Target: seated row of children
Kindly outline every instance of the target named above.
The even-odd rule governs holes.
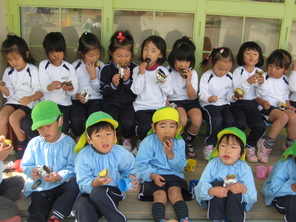
[[[194,194],[189,191],[184,175],[184,168],[187,164],[185,154],[185,143],[180,134],[182,127],[179,121],[179,115],[176,109],[169,107],[162,107],[153,114],[151,127],[146,138],[141,142],[136,158],[121,146],[116,144],[116,129],[119,123],[108,114],[102,111],[91,114],[86,122],[86,129],[76,144],[72,138],[61,132],[63,121],[63,115],[56,104],[51,101],[42,101],[33,108],[32,115],[33,122],[32,129],[37,129],[40,136],[34,137],[29,143],[21,163],[24,172],[28,177],[24,189],[24,194],[30,197],[29,214],[27,221],[39,221],[58,222],[69,216],[73,207],[73,213],[77,221],[97,222],[103,215],[107,221],[128,221],[118,208],[119,202],[126,197],[119,187],[120,178],[125,175],[131,179],[132,186],[130,190],[136,190],[139,182],[141,185],[138,200],[153,200],[152,211],[153,219],[157,222],[165,222],[165,206],[168,200],[172,203],[178,219],[173,221],[190,222],[186,200],[194,199]],[[246,134],[234,126],[224,129],[218,133],[216,145],[197,185],[194,189],[196,198],[201,207],[208,207],[208,219],[215,221],[245,221],[245,212],[250,210],[253,205],[257,200],[257,193],[251,168],[245,161]],[[296,200],[295,189],[295,167],[296,143],[284,152],[282,159],[277,162],[264,186],[262,191],[266,198],[266,204],[270,205],[273,201],[285,216],[286,221],[294,221],[293,209]],[[15,177],[2,180],[2,172],[0,183],[0,221],[5,222],[21,222],[20,216],[16,216],[17,207],[13,202],[25,183],[21,178]],[[12,145],[5,146],[5,136],[0,136],[0,165],[12,149]],[[107,169],[108,174],[101,176],[100,172]],[[2,206],[7,207],[4,215]],[[15,186],[8,186],[13,182]],[[51,211],[53,216],[48,217]],[[12,191],[14,195],[8,196]]]
[[[105,65],[99,60],[102,48],[96,36],[91,33],[83,33],[79,41],[78,51],[80,58],[71,65],[64,60],[66,46],[65,41],[61,33],[49,33],[44,40],[44,46],[48,59],[41,62],[38,69],[33,65],[34,61],[24,40],[16,36],[9,36],[2,46],[2,52],[11,66],[5,70],[0,89],[7,101],[5,105],[0,112],[0,134],[7,135],[9,122],[15,133],[18,140],[18,152],[16,156],[19,163],[29,138],[38,135],[30,130],[31,123],[30,112],[33,106],[41,99],[54,101],[58,104],[65,118],[63,132],[69,133],[69,127],[76,138],[82,135],[87,117],[93,112],[102,110],[109,114],[116,120],[120,122],[123,136],[123,145],[127,150],[132,151],[131,139],[135,132],[141,142],[150,130],[151,118],[155,110],[170,103],[176,105],[180,116],[180,123],[184,129],[189,117],[190,123],[185,139],[186,143],[186,153],[188,158],[196,157],[193,141],[198,134],[203,118],[208,122],[208,127],[204,150],[204,158],[208,159],[217,141],[216,135],[222,128],[235,126],[242,130],[248,126],[251,130],[247,138],[247,158],[249,162],[257,162],[268,163],[268,157],[277,136],[286,125],[287,139],[282,148],[286,149],[294,143],[296,138],[296,118],[295,109],[289,98],[290,91],[294,92],[296,87],[294,83],[296,74],[292,72],[289,85],[288,78],[285,74],[290,68],[292,61],[291,55],[286,50],[276,50],[267,58],[267,72],[262,74],[258,66],[264,65],[263,55],[260,46],[254,42],[246,42],[240,48],[237,58],[238,68],[230,73],[234,60],[231,50],[225,47],[215,48],[207,58],[200,64],[205,67],[210,61],[212,68],[202,75],[199,84],[197,72],[193,69],[195,65],[195,46],[187,36],[176,41],[171,52],[168,57],[168,68],[162,66],[166,60],[166,43],[160,36],[150,36],[143,41],[141,49],[140,65],[136,65],[132,60],[134,43],[132,35],[128,32],[114,32],[108,50],[110,57],[110,62]],[[263,117],[268,121],[273,123],[266,137],[262,137],[266,127]],[[240,88],[244,95],[235,96],[234,89]],[[293,70],[296,71],[296,63],[293,63]],[[293,92],[291,98],[292,102],[295,96]],[[278,107],[279,102],[283,107]],[[256,156],[256,145],[258,148]]]

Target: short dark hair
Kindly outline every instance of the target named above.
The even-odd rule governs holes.
[[[115,131],[115,129],[114,127],[111,123],[103,121],[99,121],[101,122],[95,123],[95,124],[88,127],[86,131],[87,131],[87,134],[90,138],[91,136],[95,131],[95,133],[98,132],[103,129],[110,129],[114,131]]]
[[[264,58],[263,56],[261,47],[255,42],[253,41],[250,41],[243,43],[240,48],[237,55],[237,63],[240,67],[241,66],[245,65],[244,58],[244,52],[247,50],[253,50],[258,52],[259,54],[258,63],[257,61],[256,67],[261,67],[264,63]]]
[[[245,151],[245,147],[243,142],[238,136],[231,134],[224,134],[220,139],[218,142],[217,146],[217,150],[219,150],[219,146],[221,142],[225,137],[228,143],[230,139],[231,138],[235,138],[236,141],[239,145],[241,149],[240,154],[241,155],[243,155]]]
[[[292,57],[290,53],[285,50],[281,49],[277,49],[271,53],[267,59],[267,67],[270,64],[274,64],[279,67],[287,69],[289,68],[292,62]]]
[[[78,57],[81,58],[82,58],[83,55],[87,54],[90,50],[97,49],[100,51],[100,55],[102,56],[104,48],[102,47],[99,40],[95,34],[87,32],[84,32],[79,39],[78,50]]]
[[[185,60],[190,62],[190,67],[193,68],[194,68],[195,64],[195,52],[196,48],[192,41],[186,36],[183,37],[175,42],[172,50],[168,57],[168,62],[171,68],[175,69],[175,62],[176,60],[183,61]]]
[[[16,35],[7,34],[7,39],[2,43],[2,47],[1,51],[4,58],[5,56],[6,58],[7,54],[15,52],[20,54],[23,59],[26,63],[29,63],[34,65],[37,63],[30,52],[27,44],[25,40],[22,38]],[[29,52],[29,54],[27,57],[27,52]]]
[[[45,37],[43,42],[43,46],[46,52],[47,55],[47,57],[50,52],[64,52],[65,56],[66,54],[66,43],[63,35],[59,32],[49,32]]]
[[[161,52],[163,56],[157,60],[157,62],[160,66],[161,65],[166,62],[166,43],[162,37],[154,35],[153,35],[151,36],[150,36],[143,41],[141,48],[141,54],[139,60],[143,62],[144,60],[142,55],[144,47],[145,47],[147,43],[152,42]]]

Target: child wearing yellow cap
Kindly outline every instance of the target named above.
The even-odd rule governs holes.
[[[209,162],[203,172],[199,181],[199,182],[195,188],[196,199],[201,206],[205,208],[208,207],[208,219],[215,221],[233,221],[240,222],[245,221],[245,211],[249,211],[253,205],[257,200],[257,193],[251,168],[245,161],[245,156],[246,136],[244,132],[235,127],[229,127],[231,128],[226,128],[218,133],[218,142],[209,158]]]
[[[79,190],[76,181],[74,170],[74,160],[76,156],[74,152],[75,143],[73,139],[61,132],[63,120],[62,114],[57,104],[51,101],[40,101],[33,109],[31,114],[33,122],[32,126],[32,130],[37,130],[40,135],[31,139],[25,151],[21,164],[23,171],[28,177],[24,190],[24,196],[30,196],[29,215],[26,221],[41,221],[58,222],[70,215],[71,211]],[[53,215],[48,221],[47,218],[53,208]]]
[[[287,149],[282,155],[281,159],[277,161],[274,165],[270,174],[268,178],[265,182],[262,188],[262,192],[265,197],[265,202],[266,206],[274,205],[280,213],[284,214],[285,221],[290,222],[295,221],[296,215],[295,207],[296,205],[296,163],[295,159],[296,155],[296,143],[295,143]]]
[[[118,122],[113,119],[109,114],[100,111],[94,113],[89,116],[86,122],[86,129],[80,138],[74,150],[78,153],[75,165],[75,170],[77,177],[77,181],[81,194],[77,200],[74,207],[74,214],[77,222],[97,222],[103,215],[107,221],[125,222],[128,219],[119,211],[117,207],[119,203],[126,195],[119,190],[119,182],[123,174],[128,176],[132,180],[132,190],[136,189],[138,185],[138,180],[135,175],[136,171],[134,164],[134,156],[122,146],[115,144],[117,140],[115,130],[118,126]]]
[[[188,218],[188,209],[184,200],[193,200],[193,195],[188,190],[187,184],[184,178],[184,168],[187,164],[185,156],[185,142],[179,134],[182,128],[179,122],[179,115],[176,109],[169,107],[164,107],[157,110],[152,117],[152,129],[148,132],[148,136],[141,142],[136,158],[136,165],[138,172],[140,181],[142,184],[139,196],[139,200],[153,200],[152,212],[154,221],[160,222],[165,221],[165,206],[167,202],[168,198],[173,205],[179,221],[190,221]]]

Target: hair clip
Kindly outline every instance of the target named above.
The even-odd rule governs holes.
[[[127,37],[124,36],[122,32],[119,32],[117,36],[117,39],[119,39],[119,43],[122,43],[125,39]]]
[[[189,40],[189,36],[188,38],[186,35],[182,37],[182,39],[187,40]]]
[[[223,48],[218,52],[221,54],[224,52],[224,48]]]
[[[9,32],[8,35],[10,36],[14,36],[16,34],[13,32]]]
[[[206,57],[206,60],[210,60],[210,57]]]
[[[88,30],[83,33],[86,35],[92,31]]]
[[[219,47],[215,46],[214,49],[217,49]]]

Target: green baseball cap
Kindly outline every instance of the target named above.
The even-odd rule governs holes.
[[[33,123],[31,127],[32,130],[35,130],[40,127],[46,125],[48,125],[58,120],[59,117],[63,115],[60,110],[58,106],[55,102],[51,101],[42,101],[35,105],[31,113],[31,118],[32,116]],[[61,131],[62,126],[60,126],[59,128]]]
[[[77,153],[87,144],[87,128],[99,122],[107,122],[113,125],[113,126],[115,130],[118,126],[118,122],[112,118],[113,117],[108,114],[104,112],[100,111],[98,112],[92,113],[88,118],[86,122],[86,125],[84,133],[81,136],[75,147],[74,152]],[[115,142],[116,144],[116,141]]]
[[[246,134],[241,130],[235,127],[228,127],[230,128],[226,128],[220,131],[217,136],[218,140],[217,144],[209,157],[209,161],[213,158],[218,156],[218,150],[217,146],[219,142],[224,135],[229,134],[237,136],[243,143],[244,146],[246,146]],[[244,149],[244,152],[240,159],[244,161],[245,161],[245,158],[246,152]]]

